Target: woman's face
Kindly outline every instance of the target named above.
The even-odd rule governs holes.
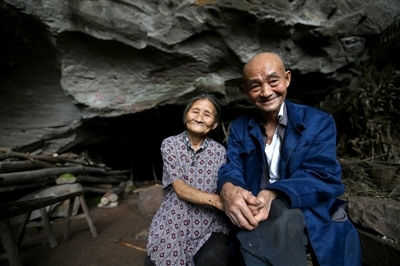
[[[206,135],[212,130],[216,128],[218,123],[215,121],[216,111],[215,107],[211,101],[207,99],[199,99],[193,103],[191,107],[187,113],[185,119],[187,129],[189,133],[201,135]]]

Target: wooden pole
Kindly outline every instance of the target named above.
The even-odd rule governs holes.
[[[45,207],[39,209],[43,223],[45,231],[49,241],[50,246],[53,248],[57,247],[58,245],[57,241],[55,237],[54,232],[51,226],[46,209]]]
[[[3,245],[6,252],[7,256],[10,266],[22,266],[22,262],[20,257],[19,252],[8,218],[0,220],[0,234]]]
[[[96,228],[91,218],[88,207],[87,206],[84,197],[84,195],[80,195],[79,198],[82,208],[84,212],[90,229],[93,237],[97,237],[98,235]]]

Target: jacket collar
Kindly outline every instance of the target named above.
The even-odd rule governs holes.
[[[303,132],[306,128],[302,119],[300,116],[300,110],[294,104],[287,100],[285,100],[287,108],[288,119],[288,123],[285,131],[285,135],[281,149],[281,154],[280,152],[281,159],[279,165],[281,176],[281,180],[286,178],[284,169],[285,169],[288,162],[294,150],[298,144]]]
[[[285,100],[285,107],[283,111],[285,114],[280,120],[280,124],[285,125],[286,127],[285,138],[288,133],[288,128],[291,130],[295,130],[299,133],[300,133],[306,129],[302,119],[299,116],[297,109],[293,103],[288,100]],[[256,137],[260,136],[257,129],[259,122],[260,120],[261,122],[261,117],[258,111],[254,110],[254,112],[250,119],[248,124],[248,128],[252,135]]]
[[[288,100],[285,100],[285,103],[287,115],[287,122],[280,155],[281,159],[279,164],[281,176],[282,179],[285,179],[284,170],[288,162],[302,135],[302,133],[306,128],[302,119],[300,116],[300,110],[293,103]],[[248,131],[254,138],[258,140],[260,147],[264,147],[262,135],[259,127],[260,115],[258,111],[255,111],[251,117],[248,124]],[[265,162],[265,154],[266,153],[261,152]]]

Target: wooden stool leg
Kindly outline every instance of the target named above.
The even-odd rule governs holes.
[[[24,214],[22,219],[23,219],[18,232],[17,235],[17,246],[20,247],[23,237],[25,233],[26,225],[28,222],[31,215],[32,211],[29,212]]]
[[[84,197],[84,195],[80,195],[79,197],[80,203],[84,212],[93,237],[97,237],[98,235],[96,228],[92,220],[87,206]]]
[[[49,241],[51,247],[54,248],[58,246],[58,244],[51,226],[50,223],[47,213],[46,209],[45,208],[41,208],[40,210],[42,221],[43,219],[44,228]]]
[[[70,234],[70,222],[74,204],[75,202],[75,198],[73,198],[69,200],[68,210],[67,211],[66,224],[66,228],[64,234],[64,242],[67,242],[69,240]]]
[[[10,266],[22,266],[22,263],[16,243],[8,218],[0,220],[0,235],[4,248],[6,252],[7,256]]]

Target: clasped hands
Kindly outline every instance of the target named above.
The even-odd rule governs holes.
[[[223,201],[225,213],[235,225],[243,229],[252,230],[257,227],[258,223],[267,219],[268,218],[272,200],[277,197],[277,192],[270,190],[261,190],[256,197],[249,191],[244,189],[229,182],[223,185],[220,195]]]

